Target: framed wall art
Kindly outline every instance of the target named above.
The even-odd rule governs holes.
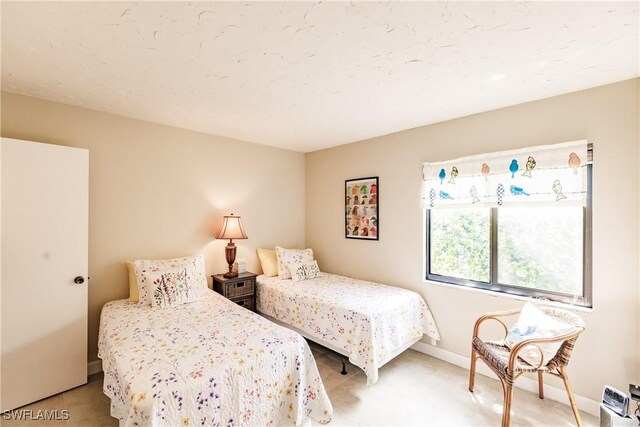
[[[347,180],[345,180],[345,238],[353,239],[372,240],[379,240],[379,186],[378,177],[369,177]]]

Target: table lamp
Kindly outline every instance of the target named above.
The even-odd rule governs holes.
[[[233,264],[235,260],[237,248],[233,242],[233,239],[246,239],[248,238],[243,228],[240,216],[235,216],[232,212],[231,215],[224,216],[224,221],[220,230],[216,236],[217,239],[229,239],[229,242],[226,247],[225,252],[226,260],[228,264],[229,271],[223,275],[226,278],[238,277],[238,273],[233,271]]]

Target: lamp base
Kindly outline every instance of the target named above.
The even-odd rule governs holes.
[[[236,247],[231,238],[228,244],[225,249],[225,256],[228,266],[229,271],[222,276],[225,278],[233,278],[238,276],[238,273],[233,271],[233,264],[235,260],[236,256]]]
[[[238,277],[238,272],[231,271],[224,274],[223,275],[224,278],[233,278]]]

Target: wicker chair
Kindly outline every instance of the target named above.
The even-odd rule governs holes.
[[[502,422],[502,427],[508,427],[510,423],[510,413],[513,382],[524,373],[532,373],[537,372],[540,399],[544,399],[543,378],[543,373],[548,373],[562,378],[568,395],[572,410],[578,426],[582,426],[580,417],[566,372],[566,368],[573,348],[579,334],[584,331],[585,325],[581,318],[574,314],[562,309],[546,307],[537,307],[544,313],[558,320],[573,326],[573,330],[568,333],[554,337],[524,340],[510,349],[504,344],[504,340],[495,342],[481,340],[478,336],[479,328],[484,321],[491,319],[500,323],[504,327],[506,337],[508,330],[507,326],[499,318],[518,314],[520,309],[502,312],[488,313],[482,316],[476,321],[473,332],[469,386],[469,390],[473,393],[477,358],[482,359],[493,371],[501,381],[504,395],[504,404]],[[519,352],[527,345],[533,345],[542,353],[537,344],[547,342],[559,342],[563,342],[555,356],[545,365],[541,367],[542,359],[537,367],[531,365],[518,356]]]

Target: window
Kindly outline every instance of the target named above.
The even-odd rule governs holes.
[[[426,206],[426,279],[458,285],[591,307],[592,303],[591,270],[591,163],[584,166],[584,203],[554,203],[541,201],[542,196],[534,203],[530,202],[533,197],[524,199],[527,203],[481,203],[474,190],[472,203],[453,202],[463,197],[455,198],[451,185],[446,187],[447,179],[439,172],[438,180],[425,186],[423,197],[431,202]],[[450,179],[449,184],[459,184],[461,174],[456,167],[456,176]],[[444,197],[433,196],[433,188],[446,193]],[[522,177],[521,181],[533,188],[532,182]],[[506,179],[517,179],[512,170]],[[441,199],[450,206],[436,206]],[[553,201],[566,202],[559,197]],[[458,159],[455,164],[465,164]],[[500,182],[511,182],[501,178]]]
[[[554,208],[519,207],[454,209],[427,210],[427,279],[524,296],[532,296],[562,302],[591,306],[590,259],[590,236],[588,232],[586,209],[578,207]]]

